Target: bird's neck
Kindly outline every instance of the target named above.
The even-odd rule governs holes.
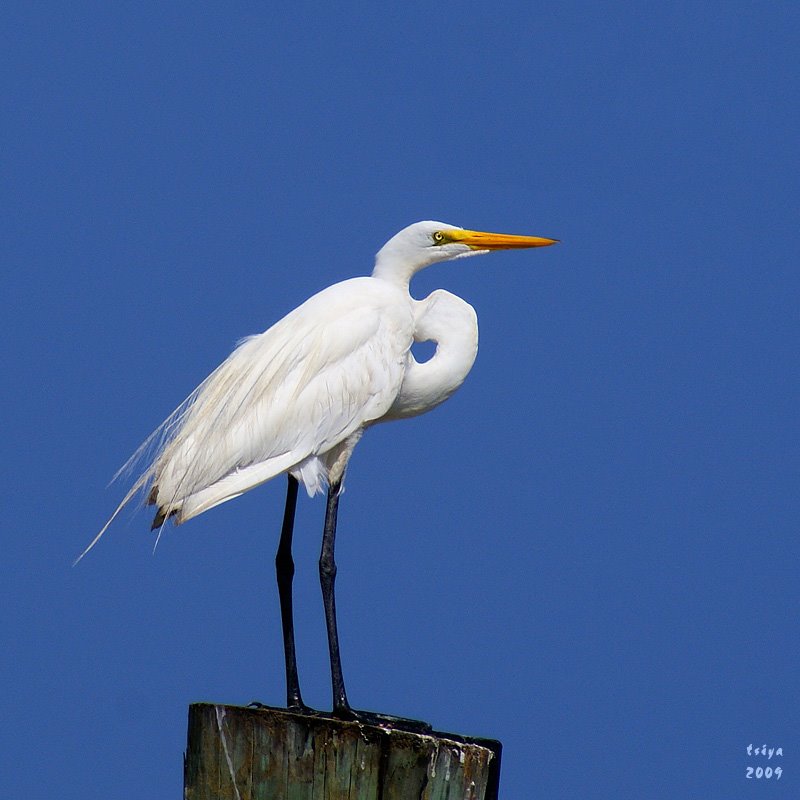
[[[385,418],[397,419],[415,416],[430,410],[446,400],[462,385],[473,364],[477,354],[478,338],[477,318],[474,309],[465,301],[443,290],[436,290],[424,300],[415,303],[415,328],[414,337],[416,342],[433,341],[437,346],[434,356],[426,362],[418,363],[409,350],[402,386],[393,405]]]
[[[400,264],[387,259],[383,260],[377,259],[372,273],[372,277],[388,282],[402,289],[408,290],[411,279],[417,270],[408,266],[407,264]]]
[[[405,249],[400,248],[393,238],[376,255],[372,277],[381,279],[407,290],[412,277],[419,271],[440,259],[440,254],[431,248],[429,252],[418,253],[414,258],[410,258]]]

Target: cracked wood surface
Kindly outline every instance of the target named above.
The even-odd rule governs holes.
[[[469,738],[440,732],[419,733],[342,721],[325,715],[303,715],[281,709],[202,704],[190,705],[188,742],[185,760],[184,800],[409,800],[497,800],[501,744],[495,740]]]

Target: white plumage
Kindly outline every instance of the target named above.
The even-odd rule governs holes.
[[[369,278],[357,278],[334,285],[314,296],[266,332],[246,339],[204,383],[180,419],[179,429],[154,462],[155,501],[165,514],[176,513],[176,522],[182,522],[289,469],[312,495],[324,488],[339,445],[367,425],[386,414],[399,392],[415,324],[411,306],[397,303],[398,288]]]
[[[543,246],[555,240],[468,231],[439,222],[419,222],[401,231],[379,251],[372,276],[349,279],[319,292],[260,335],[245,338],[231,354],[148,439],[132,460],[155,446],[155,456],[83,555],[95,544],[125,504],[142,488],[157,508],[154,528],[170,516],[179,524],[286,471],[303,483],[310,496],[322,490],[329,482],[340,483],[350,454],[363,431],[373,423],[424,413],[445,400],[462,384],[477,354],[478,329],[475,312],[467,302],[440,289],[419,302],[407,291],[410,278],[420,269],[435,262],[497,249]],[[420,365],[411,355],[413,341],[436,341],[435,357]]]

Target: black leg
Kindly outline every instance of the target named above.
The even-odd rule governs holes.
[[[297,669],[293,621],[292,584],[294,573],[294,564],[292,556],[292,537],[298,489],[298,481],[289,474],[285,508],[280,540],[275,560],[278,586],[283,634],[286,675],[287,707],[294,710],[306,709],[301,696]]]
[[[333,714],[338,717],[350,720],[357,720],[367,724],[421,733],[426,733],[433,730],[428,723],[352,709],[347,699],[341,665],[337,627],[334,591],[335,578],[337,570],[334,558],[334,552],[339,496],[341,489],[341,482],[329,486],[324,531],[319,567],[329,646],[333,696]]]
[[[335,605],[334,587],[337,568],[334,559],[334,550],[339,496],[341,484],[336,483],[329,486],[321,554],[319,564],[319,568],[329,647],[333,696],[333,711],[336,715],[348,717],[352,716],[345,690],[340,657]]]

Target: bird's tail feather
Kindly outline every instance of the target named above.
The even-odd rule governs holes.
[[[99,532],[90,543],[74,561],[73,566],[77,565],[99,541],[111,524],[121,511],[130,501],[145,485],[150,478],[150,470],[148,470],[138,479],[125,496],[111,516]]]
[[[177,514],[176,523],[180,524],[265,482],[295,465],[299,459],[294,451],[246,467],[226,476],[211,486],[201,490],[183,500]]]
[[[77,565],[94,547],[102,537],[123,508],[130,502],[139,491],[146,487],[154,476],[157,457],[170,437],[172,430],[181,420],[203,384],[188,396],[145,440],[115,474],[110,483],[129,473],[150,453],[155,453],[155,458],[134,483],[114,512],[91,542],[75,560],[73,566]]]

